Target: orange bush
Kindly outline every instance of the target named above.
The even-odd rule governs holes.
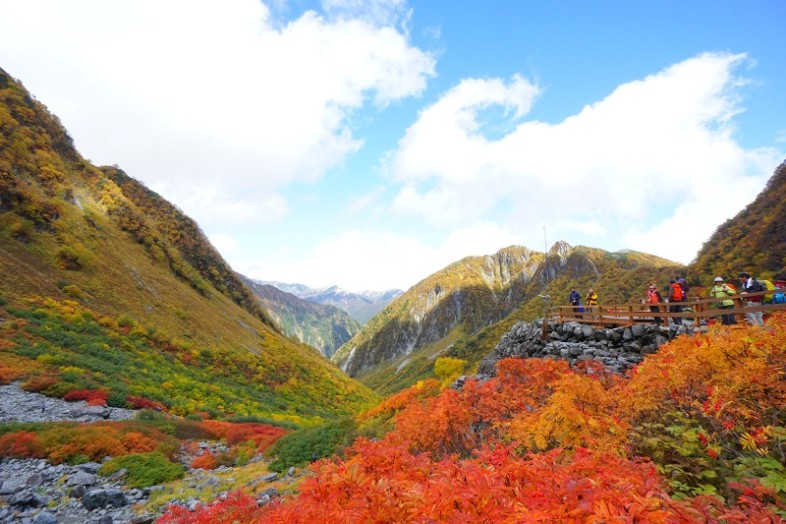
[[[262,510],[262,516],[241,522],[269,523],[362,522],[443,522],[479,523],[551,522],[628,522],[671,523],[706,522],[703,512],[717,517],[722,508],[703,506],[698,510],[689,503],[671,500],[652,464],[611,456],[601,456],[581,450],[569,456],[559,450],[522,457],[515,455],[510,447],[499,447],[481,452],[477,458],[461,461],[443,460],[435,463],[422,456],[411,455],[405,448],[360,440],[354,447],[354,454],[346,461],[323,461],[318,465],[314,476],[306,480],[297,499],[275,504]]]
[[[705,336],[681,337],[660,348],[659,352],[650,356],[634,370],[629,381],[615,390],[619,403],[619,410],[634,422],[672,411],[680,411],[704,420],[719,430],[737,428],[743,431],[752,431],[779,419],[786,409],[786,316],[777,313],[764,329],[755,328],[730,330],[721,326],[716,327]]]
[[[214,454],[210,451],[206,451],[192,460],[191,467],[195,469],[201,469],[210,470],[215,469],[218,465],[217,460]]]
[[[139,432],[128,432],[121,437],[121,441],[124,448],[127,453],[145,453],[154,451],[158,447],[159,442]]]
[[[17,431],[4,434],[0,438],[0,457],[25,458],[39,458],[43,456],[43,446],[37,434],[33,432],[23,431]]]
[[[573,449],[581,447],[589,448],[601,453],[623,454],[627,438],[628,425],[621,419],[613,414],[612,405],[613,398],[600,381],[585,375],[566,374],[554,383],[554,392],[542,408],[531,412],[523,411],[508,424],[508,436],[525,445],[528,449],[542,450],[558,447]]]

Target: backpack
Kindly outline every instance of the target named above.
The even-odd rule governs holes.
[[[688,284],[684,278],[678,278],[676,282],[678,283],[681,289],[682,293],[682,298],[686,298],[688,294],[689,288]]]
[[[783,291],[779,291],[773,294],[772,303],[775,304],[782,304],[786,303],[786,293],[785,295]]]
[[[760,280],[752,279],[751,285],[743,290],[750,293],[760,292],[765,290],[766,288],[765,284]]]
[[[678,302],[683,300],[684,296],[684,289],[679,283],[675,283],[670,286],[671,290],[671,300]]]
[[[775,288],[774,284],[769,280],[765,279],[760,281],[765,289],[762,289],[762,291],[767,290],[774,290]],[[768,293],[763,296],[763,302],[772,302],[773,298],[773,293]]]

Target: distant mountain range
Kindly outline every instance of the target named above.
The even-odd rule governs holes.
[[[334,306],[304,299],[270,284],[264,284],[246,277],[242,277],[268,314],[285,334],[317,349],[328,359],[334,352],[360,330],[361,324],[342,309]]]
[[[304,300],[320,304],[333,306],[345,311],[354,319],[361,324],[365,324],[391,302],[404,293],[401,289],[393,289],[382,291],[373,291],[351,292],[344,290],[337,286],[332,286],[324,288],[314,288],[301,284],[254,280],[256,284],[270,285]]]

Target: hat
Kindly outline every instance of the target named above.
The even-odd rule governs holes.
[[[648,289],[655,289],[656,287],[654,283],[650,283],[648,287],[650,288]]]
[[[714,282],[722,282],[725,280],[721,277],[719,276],[714,278]]]

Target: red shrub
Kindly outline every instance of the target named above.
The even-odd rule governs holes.
[[[0,437],[0,457],[27,458],[42,457],[43,447],[41,442],[37,434],[33,432],[20,431],[5,434]]]
[[[238,522],[245,523],[252,522],[260,510],[256,501],[253,497],[239,491],[229,493],[225,500],[216,503],[212,505],[198,507],[194,513],[181,506],[171,506],[160,518],[156,520],[154,524],[232,524]]]
[[[65,394],[63,398],[67,401],[85,401],[92,405],[100,405],[105,406],[107,402],[109,394],[107,391],[86,389],[82,389],[80,390],[72,390]]]
[[[148,399],[143,397],[133,396],[128,396],[126,400],[130,406],[134,409],[151,409],[161,411],[165,411],[166,407],[162,403],[154,401]]]

